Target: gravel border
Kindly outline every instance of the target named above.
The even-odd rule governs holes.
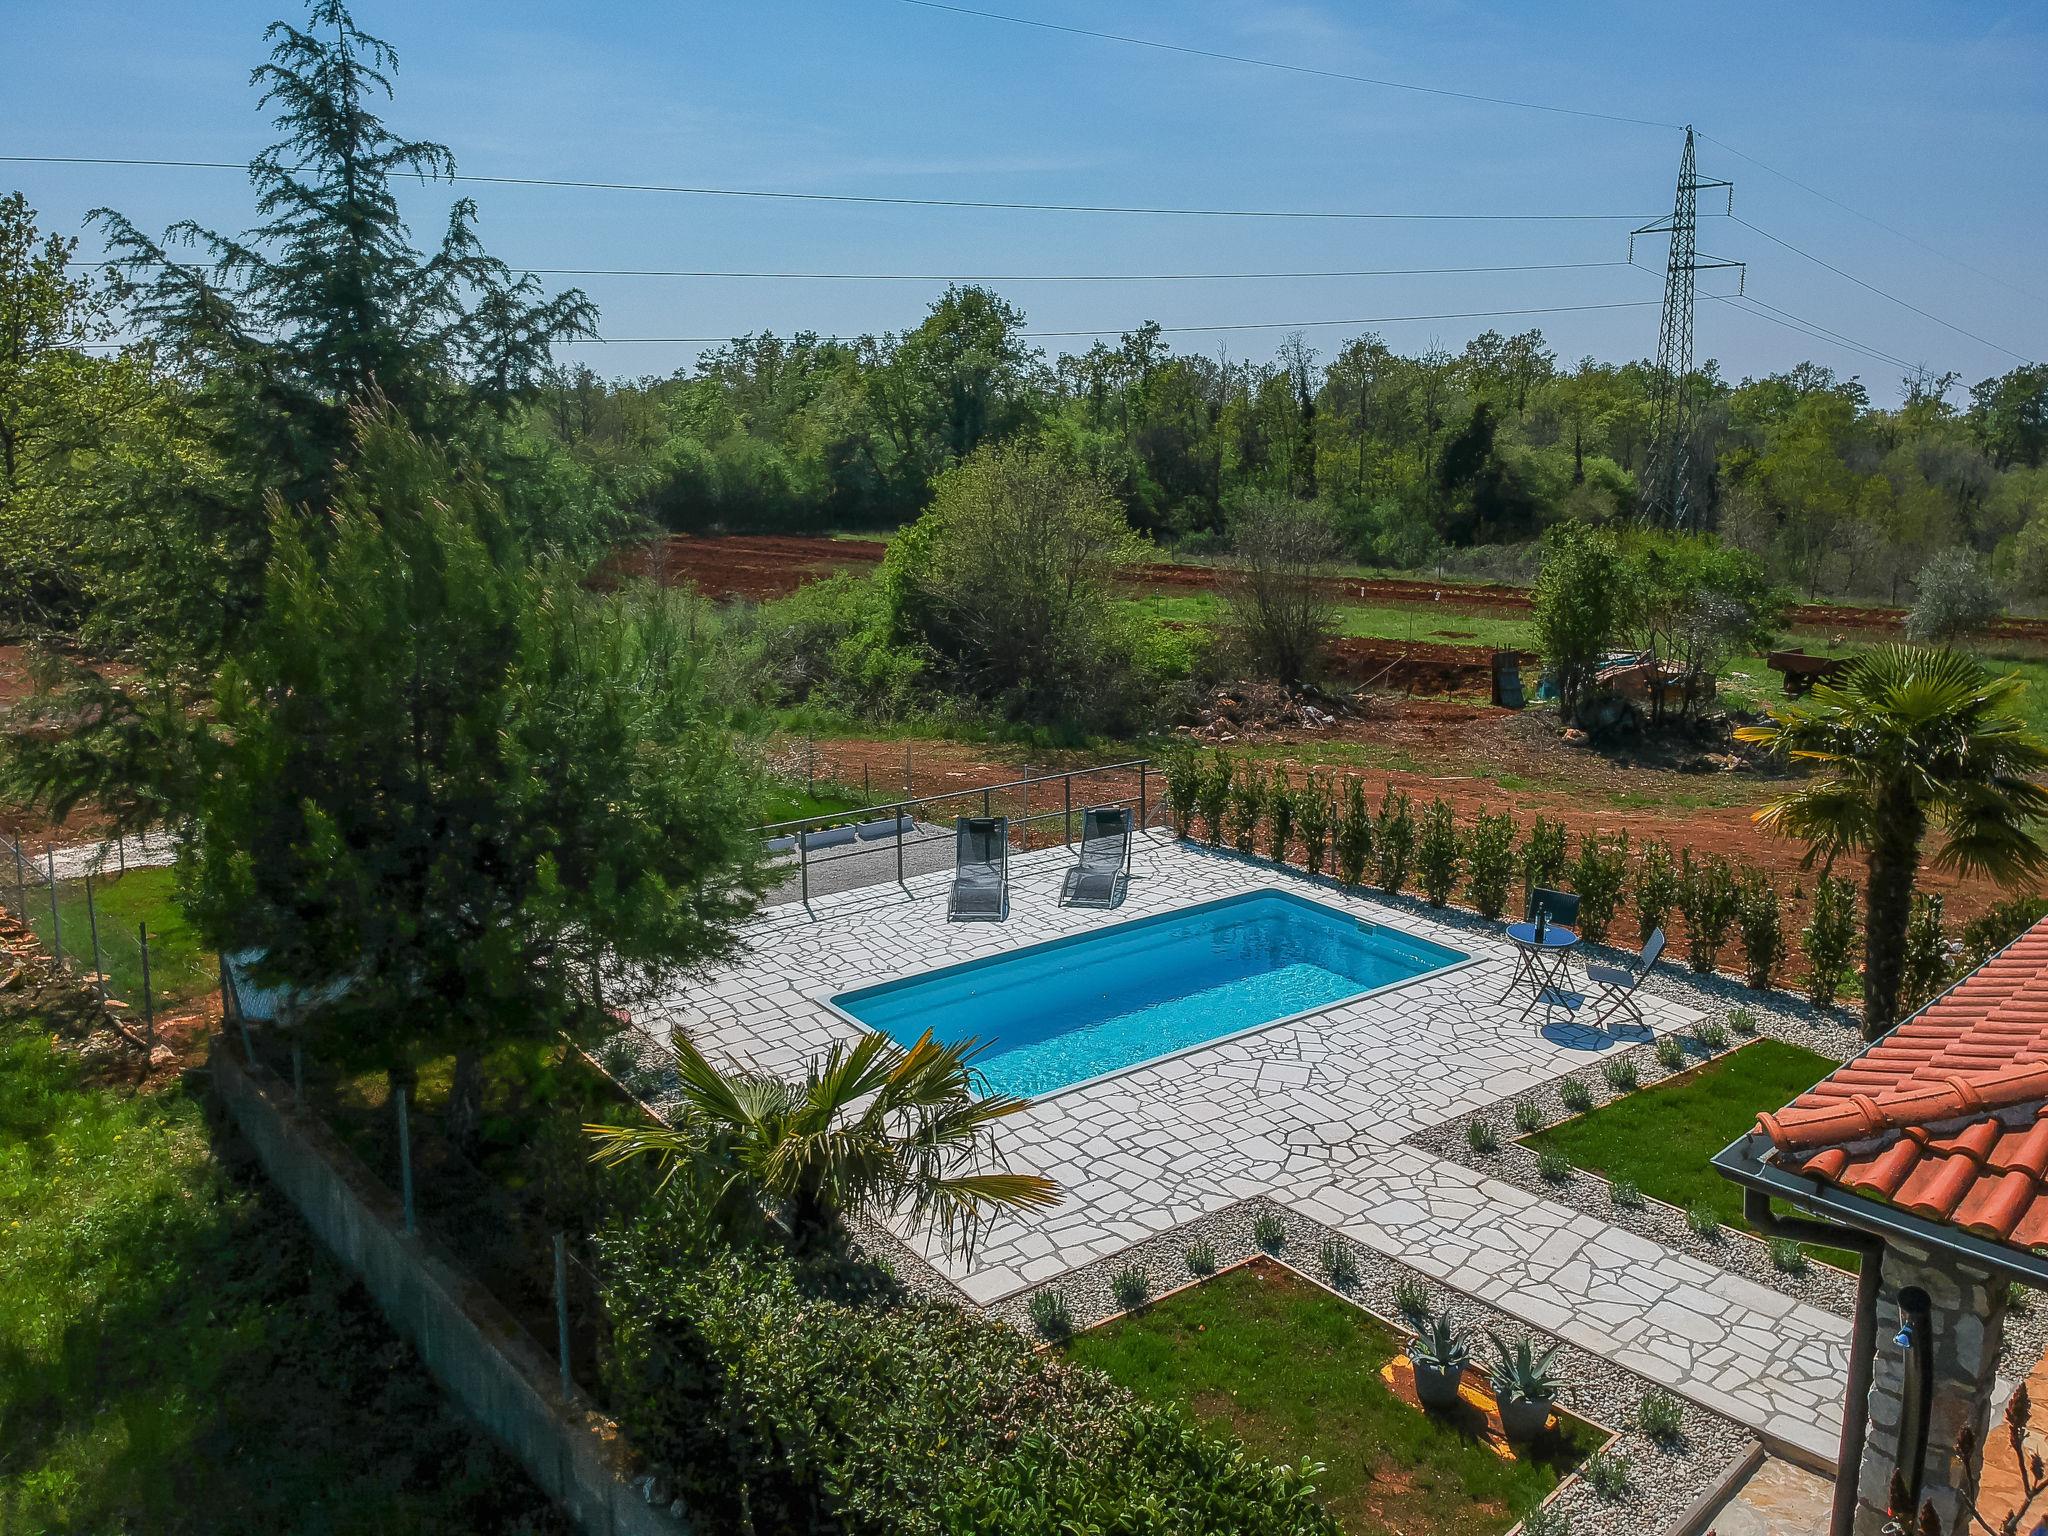
[[[1604,1453],[1625,1458],[1630,1470],[1630,1492],[1612,1503],[1599,1497],[1579,1472],[1566,1476],[1546,1503],[1570,1515],[1573,1536],[1636,1536],[1669,1528],[1730,1482],[1759,1442],[1750,1429],[1568,1342],[1561,1341],[1484,1302],[1429,1279],[1405,1265],[1261,1195],[1187,1223],[1006,1298],[986,1310],[1028,1336],[1039,1336],[1029,1314],[1032,1296],[1060,1292],[1078,1329],[1089,1329],[1125,1311],[1111,1294],[1114,1277],[1131,1267],[1143,1274],[1155,1299],[1208,1278],[1192,1275],[1184,1255],[1198,1241],[1213,1247],[1219,1272],[1260,1256],[1272,1258],[1303,1278],[1358,1307],[1398,1333],[1413,1333],[1399,1321],[1395,1289],[1405,1281],[1422,1285],[1432,1299],[1476,1333],[1488,1329],[1559,1345],[1555,1362],[1566,1385],[1564,1406],[1573,1414],[1612,1434]],[[1682,1438],[1667,1449],[1634,1428],[1642,1399],[1653,1390],[1663,1390],[1682,1407]],[[1347,1257],[1360,1278],[1341,1289],[1331,1283],[1321,1259],[1327,1243]],[[1265,1216],[1280,1220],[1285,1240],[1269,1251],[1258,1243],[1255,1228]]]

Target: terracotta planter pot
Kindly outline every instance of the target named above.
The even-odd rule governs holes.
[[[1550,1400],[1508,1396],[1499,1398],[1498,1405],[1504,1434],[1511,1442],[1526,1443],[1539,1437],[1547,1427],[1554,1405]]]
[[[1454,1408],[1459,1400],[1459,1388],[1463,1373],[1462,1369],[1448,1369],[1420,1360],[1412,1360],[1417,1398],[1424,1410],[1440,1412]]]

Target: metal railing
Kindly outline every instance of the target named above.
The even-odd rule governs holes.
[[[904,846],[937,840],[934,823],[966,812],[946,808],[978,803],[980,816],[1007,815],[1009,842],[1020,851],[1052,846],[1050,837],[1034,845],[1034,830],[1059,822],[1061,846],[1072,846],[1077,812],[1094,807],[1132,807],[1137,828],[1147,827],[1154,807],[1151,758],[1135,759],[907,798],[850,811],[826,813],[765,824],[754,829],[776,853],[795,853],[801,902],[809,904],[811,866],[881,852],[885,843],[893,845],[895,884],[906,883]],[[1076,794],[1076,781],[1083,781],[1082,793]]]

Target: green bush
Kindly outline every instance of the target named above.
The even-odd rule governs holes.
[[[1677,1072],[1685,1068],[1686,1054],[1682,1045],[1675,1036],[1665,1035],[1658,1038],[1653,1048],[1653,1053],[1658,1064],[1667,1072]]]
[[[1196,796],[1209,846],[1220,847],[1226,838],[1225,817],[1232,803],[1232,762],[1226,755],[1219,752],[1212,756],[1207,772],[1203,776]]]
[[[1265,805],[1267,817],[1267,848],[1269,858],[1276,864],[1287,863],[1293,840],[1296,798],[1284,769],[1276,765],[1266,794]]]
[[[1259,1216],[1254,1223],[1254,1236],[1258,1246],[1270,1252],[1276,1252],[1285,1245],[1287,1236],[1284,1222],[1278,1215],[1267,1213]]]
[[[1542,1129],[1545,1117],[1539,1105],[1532,1099],[1522,1099],[1516,1101],[1513,1108],[1513,1119],[1518,1132],[1527,1135]]]
[[[1745,872],[1738,885],[1736,918],[1744,957],[1745,983],[1752,989],[1763,990],[1773,986],[1776,969],[1783,959],[1784,941],[1781,913],[1781,898],[1769,875],[1761,869],[1751,868]]]
[[[1913,898],[1905,940],[1901,996],[1902,1012],[1911,1013],[1926,1005],[1948,985],[1952,975],[1947,935],[1943,920],[1943,897],[1938,893],[1918,893]]]
[[[1802,940],[1809,968],[1807,993],[1814,1006],[1824,1008],[1833,1004],[1851,972],[1851,958],[1857,933],[1855,892],[1847,880],[1823,874],[1817,882]]]
[[[1324,869],[1333,818],[1329,784],[1310,773],[1304,785],[1294,793],[1293,818],[1303,852],[1304,869],[1311,875],[1320,874]]]
[[[2037,896],[2019,896],[1995,905],[1983,916],[1965,924],[1960,935],[1962,950],[1958,963],[1959,972],[1966,973],[1976,969],[2048,915],[2048,898]]]
[[[1512,816],[1504,812],[1477,816],[1468,840],[1468,894],[1475,909],[1484,917],[1496,920],[1505,912],[1516,868],[1516,829]]]
[[[1736,1008],[1729,1013],[1727,1021],[1728,1027],[1736,1034],[1746,1037],[1755,1037],[1759,1031],[1759,1023],[1754,1013],[1747,1008]]]
[[[1566,1109],[1573,1114],[1582,1114],[1591,1108],[1591,1091],[1584,1082],[1576,1078],[1565,1078],[1558,1083],[1559,1098]]]
[[[1348,1249],[1333,1239],[1326,1239],[1319,1249],[1319,1261],[1331,1284],[1340,1289],[1347,1289],[1357,1284],[1361,1274],[1358,1264]]]
[[[1716,853],[1695,861],[1688,849],[1681,858],[1679,886],[1681,910],[1686,920],[1688,960],[1694,972],[1704,974],[1713,972],[1738,910],[1738,892],[1734,872],[1726,859]]]
[[[1363,786],[1355,777],[1346,780],[1344,799],[1335,826],[1335,847],[1337,872],[1346,888],[1355,890],[1363,881],[1367,864],[1373,852],[1373,822],[1364,798]]]
[[[1610,1200],[1615,1207],[1623,1209],[1639,1209],[1644,1203],[1644,1198],[1637,1182],[1624,1176],[1610,1180]]]
[[[1315,1504],[1304,1469],[1265,1464],[1232,1439],[1196,1429],[1179,1410],[1138,1402],[1096,1373],[1039,1353],[1009,1328],[897,1290],[876,1272],[841,1260],[800,1261],[766,1241],[732,1246],[695,1235],[672,1215],[607,1230],[599,1242],[610,1336],[604,1367],[613,1407],[627,1436],[662,1471],[709,1529],[841,1531],[853,1536],[1055,1536],[1072,1530],[1160,1530],[1149,1511],[1170,1509],[1175,1531],[1266,1536],[1337,1536],[1336,1524]]]
[[[1611,1089],[1619,1095],[1634,1091],[1639,1083],[1638,1069],[1633,1059],[1625,1056],[1613,1056],[1603,1061],[1601,1065],[1602,1074]]]
[[[1265,812],[1268,784],[1252,763],[1245,763],[1238,766],[1231,784],[1227,816],[1232,843],[1240,854],[1250,854],[1253,850],[1260,822]]]
[[[1546,1150],[1538,1154],[1538,1174],[1545,1182],[1555,1185],[1561,1185],[1573,1178],[1574,1170],[1569,1160],[1560,1152]]]
[[[1769,1240],[1768,1244],[1771,1261],[1774,1267],[1784,1273],[1794,1275],[1804,1274],[1809,1269],[1809,1260],[1805,1250],[1799,1242],[1789,1238],[1777,1237]]]
[[[1391,783],[1385,789],[1374,831],[1378,857],[1376,884],[1390,894],[1398,894],[1407,883],[1413,860],[1416,830],[1410,797],[1405,791],[1397,791]]]
[[[1595,1493],[1603,1500],[1613,1502],[1626,1497],[1631,1487],[1630,1464],[1628,1458],[1616,1451],[1603,1450],[1593,1453],[1583,1465],[1583,1474]]]
[[[1126,1311],[1134,1310],[1142,1306],[1150,1297],[1150,1284],[1144,1272],[1133,1264],[1117,1272],[1111,1279],[1111,1290],[1118,1307]]]
[[[1705,1240],[1716,1241],[1721,1237],[1722,1229],[1719,1213],[1712,1205],[1702,1201],[1689,1207],[1686,1212],[1687,1225],[1695,1235]]]
[[[1631,882],[1631,891],[1638,916],[1639,939],[1645,943],[1656,929],[1666,926],[1668,917],[1679,900],[1680,890],[1677,864],[1667,843],[1653,840],[1645,843],[1636,864]]]
[[[1213,1245],[1206,1241],[1199,1241],[1188,1246],[1183,1257],[1190,1274],[1199,1278],[1214,1274],[1218,1267],[1218,1259]]]
[[[1726,1026],[1716,1021],[1709,1019],[1696,1026],[1692,1032],[1693,1039],[1710,1053],[1719,1052],[1729,1045],[1729,1033]]]
[[[1629,867],[1629,841],[1626,833],[1611,841],[1588,832],[1580,837],[1578,853],[1569,872],[1570,887],[1580,900],[1578,931],[1589,941],[1604,943],[1625,891]]]
[[[1490,1155],[1498,1151],[1499,1144],[1498,1135],[1491,1123],[1484,1119],[1475,1117],[1467,1123],[1466,1138],[1470,1148],[1475,1154]]]
[[[1028,1304],[1028,1311],[1035,1327],[1041,1336],[1053,1340],[1065,1339],[1075,1331],[1075,1323],[1065,1294],[1056,1290],[1046,1290],[1033,1294]]]
[[[1459,876],[1460,842],[1453,809],[1448,801],[1438,798],[1423,810],[1420,819],[1415,858],[1417,877],[1426,900],[1433,907],[1444,907],[1455,887]]]
[[[1564,880],[1567,861],[1567,830],[1562,822],[1550,820],[1539,815],[1532,820],[1521,849],[1521,874],[1525,888],[1558,888]]]

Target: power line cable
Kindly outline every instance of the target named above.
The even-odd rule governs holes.
[[[1364,269],[1133,273],[989,274],[865,272],[815,272],[759,270],[530,267],[508,262],[517,271],[543,276],[838,281],[982,283],[1100,283],[1324,279],[1421,275],[1489,274],[1602,269],[1631,265],[1625,260],[1579,262]],[[80,268],[107,268],[131,265],[120,261],[70,262]]]
[[[1095,30],[931,0],[901,0],[906,4],[921,8],[1182,55],[1455,100],[1674,131],[1683,128],[1682,124],[1589,109],[1504,97],[1357,74]]]
[[[1859,342],[1758,300],[1752,295],[1737,296],[1708,294],[1704,297],[1816,340],[1826,342],[1912,372],[1919,366],[1897,356]]]
[[[1513,212],[1509,213],[1468,213],[1221,208],[1036,202],[856,194],[458,173],[441,177],[396,173],[422,181],[645,193],[835,204],[945,208],[991,211],[1322,221],[1455,222],[1607,222],[1639,220],[1642,214]],[[111,166],[154,168],[248,170],[247,163],[174,159],[83,156],[0,155],[0,163]]]
[[[1896,295],[1874,285],[1738,216],[1729,215],[1732,221],[1812,263],[1868,291],[1939,325],[2024,363],[2030,363],[2035,360],[1932,313]]]
[[[2048,306],[2048,299],[2019,286],[1932,244],[1886,221],[1859,209],[1703,130],[1700,137],[1792,186],[1922,250],[2035,303]]]

